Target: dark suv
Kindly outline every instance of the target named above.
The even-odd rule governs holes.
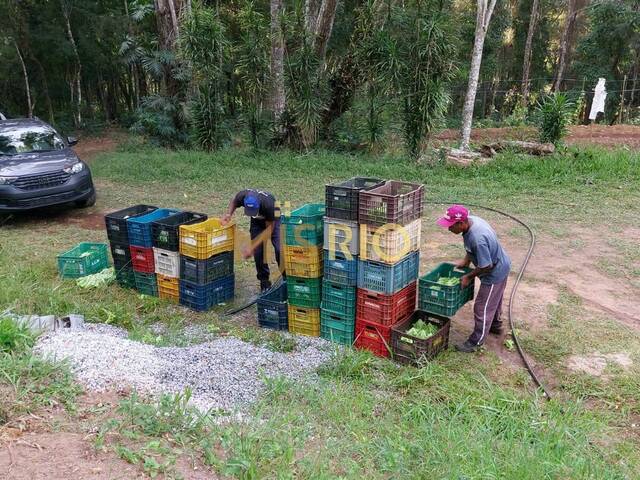
[[[37,119],[0,119],[0,212],[5,213],[23,211],[47,206],[70,203],[83,207],[95,205],[96,195],[89,167],[80,160],[70,147],[78,142],[72,137],[64,138],[51,126]]]

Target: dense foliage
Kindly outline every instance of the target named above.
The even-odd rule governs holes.
[[[110,122],[133,128],[163,146],[191,145],[212,150],[235,138],[256,146],[281,145],[306,148],[323,141],[338,147],[377,147],[388,138],[403,138],[408,152],[417,157],[434,128],[443,125],[458,126],[474,36],[476,4],[475,0],[232,0],[225,2],[209,0],[0,0],[0,111],[9,116],[37,115],[64,128],[88,128]],[[540,0],[533,37],[528,102],[521,102],[523,58],[534,0],[499,0],[486,38],[475,111],[477,122],[516,125],[534,119],[536,102],[551,89],[566,91],[568,99],[582,104],[580,122],[584,120],[598,76],[606,78],[608,93],[605,121],[633,120],[638,116],[640,56],[640,6],[635,0]],[[273,47],[277,39],[282,40],[283,113],[275,113]],[[558,77],[561,52],[566,65]],[[271,13],[281,3],[278,16]]]

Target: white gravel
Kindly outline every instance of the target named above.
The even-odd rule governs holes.
[[[328,360],[335,345],[319,338],[297,337],[297,348],[291,353],[276,352],[231,337],[219,338],[196,345],[185,347],[158,347],[129,340],[125,330],[102,324],[87,324],[84,330],[61,330],[42,336],[35,347],[35,351],[46,358],[67,359],[76,377],[87,389],[95,391],[134,389],[147,394],[178,393],[190,386],[192,393],[192,404],[204,412],[212,408],[228,411],[240,411],[257,398],[264,388],[263,378],[283,376],[295,380],[306,378],[319,366]]]

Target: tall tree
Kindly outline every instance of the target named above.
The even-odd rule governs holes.
[[[588,0],[567,0],[567,9],[562,36],[560,41],[558,59],[555,77],[552,89],[554,91],[559,91],[563,81],[567,60],[570,50],[570,39],[573,38],[573,34],[576,22],[579,6],[583,6]]]
[[[82,124],[82,84],[81,80],[82,74],[82,63],[75,38],[71,26],[70,18],[73,5],[72,4],[72,0],[61,0],[61,4],[68,40],[71,44],[75,60],[75,67],[70,89],[72,100],[75,100],[74,121],[76,128],[80,127]]]
[[[24,57],[16,40],[14,38],[14,44],[18,58],[19,58],[22,69],[25,86],[26,97],[27,101],[28,113],[28,117],[31,118],[33,117],[33,106],[31,94],[31,90],[28,72],[24,61]]]
[[[272,107],[275,122],[278,123],[286,107],[284,67],[284,37],[281,24],[281,20],[283,12],[283,0],[270,0],[271,28],[271,60],[270,64],[271,84],[271,109]]]
[[[469,150],[471,131],[475,101],[477,91],[479,74],[481,65],[484,43],[492,15],[496,4],[496,0],[477,0],[476,25],[474,40],[474,45],[471,60],[471,64],[469,72],[467,91],[464,104],[462,118],[462,135],[460,148],[463,150]]]
[[[529,79],[531,67],[531,63],[533,39],[539,15],[539,0],[533,0],[529,23],[527,36],[524,53],[522,75],[521,92],[523,104],[526,105],[528,101],[529,91]]]

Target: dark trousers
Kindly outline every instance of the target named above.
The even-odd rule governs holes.
[[[474,315],[475,323],[474,330],[468,340],[475,345],[482,345],[484,342],[488,333],[491,328],[500,328],[502,324],[501,316],[502,312],[502,304],[506,285],[508,278],[502,282],[495,284],[481,284],[474,303]]]
[[[254,251],[254,259],[257,273],[257,277],[259,281],[269,280],[270,274],[270,270],[268,265],[265,261],[264,246],[265,242],[264,241],[259,244]],[[273,222],[273,230],[271,236],[271,242],[274,247],[277,265],[280,265],[280,218]],[[266,222],[263,220],[258,220],[252,218],[250,222],[250,236],[252,240],[259,236],[263,232],[266,230]]]

